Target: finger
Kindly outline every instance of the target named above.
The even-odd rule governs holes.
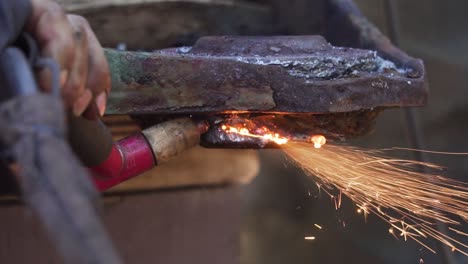
[[[99,115],[102,116],[105,111],[107,100],[111,87],[111,83],[109,66],[102,47],[94,33],[87,22],[84,24],[84,28],[87,34],[88,40],[88,51],[89,55],[88,74],[87,87],[92,90],[95,97],[95,101],[99,111]]]
[[[63,96],[66,106],[70,106],[72,108],[74,115],[79,116],[85,111],[92,99],[92,92],[85,88],[88,72],[88,46],[87,37],[83,29],[74,25],[75,39],[76,46],[74,60],[71,67],[68,79],[63,89]]]
[[[32,20],[36,23],[29,27],[29,31],[33,34],[41,48],[41,56],[53,58],[58,63],[61,70],[61,76],[62,82],[68,78],[74,57],[74,53],[75,45],[73,37],[73,31],[62,9],[57,4],[53,3],[46,6],[39,11],[36,10]],[[50,90],[51,84],[50,72],[47,70],[43,70],[39,76],[39,82],[42,89],[47,91]]]
[[[85,89],[83,92],[74,102],[72,110],[73,110],[73,114],[76,116],[81,116],[83,113],[89,106],[92,102],[93,97],[92,93],[89,89]]]
[[[69,19],[73,25],[82,27],[87,36],[88,44],[88,78],[85,86],[93,92],[94,102],[90,104],[83,116],[89,119],[96,119],[103,115],[106,107],[107,95],[110,90],[110,76],[108,64],[102,48],[94,33],[90,27],[88,22],[82,17],[74,15],[69,15]]]

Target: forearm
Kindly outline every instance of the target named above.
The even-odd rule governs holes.
[[[31,0],[0,0],[0,51],[4,49],[5,47],[16,39],[23,29],[31,13]]]

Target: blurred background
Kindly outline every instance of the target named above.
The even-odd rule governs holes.
[[[355,205],[344,198],[342,208],[337,211],[329,197],[319,193],[313,178],[288,162],[280,150],[245,151],[213,150],[198,148],[177,159],[115,188],[104,196],[104,221],[119,251],[128,263],[224,263],[258,264],[347,263],[460,264],[468,262],[461,254],[443,254],[436,244],[431,244],[440,254],[434,255],[413,241],[398,240],[389,234],[387,224],[372,216],[365,221],[362,215],[357,214]],[[321,31],[325,0],[184,0],[58,0],[68,11],[85,15],[104,47],[124,47],[130,50],[151,50],[173,46],[191,45],[200,37],[206,35],[242,35],[303,34]],[[425,149],[468,153],[468,1],[462,0],[353,0],[362,11],[385,35],[389,35],[389,1],[394,4],[394,16],[401,46],[410,56],[424,59],[430,90],[429,105],[416,111],[416,122],[422,132],[419,138]],[[2,205],[0,232],[0,263],[61,263],[38,225],[19,203]],[[404,111],[399,108],[385,111],[378,119],[373,134],[348,143],[370,149],[410,146],[410,137],[415,131],[409,128]],[[467,182],[468,178],[468,156],[427,155],[430,161],[446,167],[445,176]],[[112,116],[104,118],[117,139],[139,129],[129,116]],[[393,154],[406,158],[414,158],[410,152],[397,152]],[[316,240],[304,240],[305,236],[314,236]]]

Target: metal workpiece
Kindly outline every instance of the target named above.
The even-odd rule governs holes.
[[[292,4],[283,0],[255,0],[241,1],[195,0],[180,1],[158,0],[135,0],[130,4],[123,1],[97,1],[81,0],[69,6],[73,11],[85,16],[105,47],[116,47],[120,42],[130,50],[143,50],[147,52],[118,51],[107,48],[106,53],[111,68],[112,88],[108,101],[107,114],[131,115],[134,119],[148,127],[176,116],[196,116],[201,119],[210,119],[210,130],[202,139],[202,145],[210,145],[221,140],[222,133],[216,133],[214,121],[236,115],[245,118],[262,115],[269,116],[273,115],[289,121],[292,115],[302,115],[301,128],[309,124],[307,131],[322,130],[322,134],[332,138],[345,139],[365,135],[371,131],[377,114],[387,108],[420,106],[426,104],[428,91],[424,66],[421,60],[413,58],[397,47],[366,18],[352,0],[336,0],[296,1]],[[332,120],[320,124],[330,124],[330,130],[324,125],[318,126],[316,120]],[[207,37],[205,36],[242,35],[250,37]],[[165,50],[156,50],[166,47],[179,47]],[[274,35],[283,37],[254,37]]]
[[[248,128],[252,133],[265,134],[264,128],[272,133],[276,133],[293,141],[303,141],[308,142],[313,135],[322,135],[331,141],[340,141],[355,138],[369,134],[373,129],[376,119],[383,109],[377,109],[370,111],[362,111],[345,113],[325,114],[318,115],[312,114],[293,114],[287,115],[265,114],[250,114],[223,116],[217,116],[209,119],[210,129],[202,135],[200,144],[205,147],[212,148],[240,148],[253,149],[278,148],[279,145],[267,139],[245,136],[233,133],[229,133],[222,129],[223,125]]]
[[[398,68],[395,64],[380,57],[373,51],[348,48],[333,47],[320,36],[287,36],[283,37],[203,37],[192,47],[185,47],[161,50],[153,52],[134,52],[105,50],[110,65],[113,89],[109,99],[108,114],[197,114],[246,112],[277,113],[339,113],[372,109],[378,107],[422,106],[426,103],[427,90],[423,79],[410,77],[404,68]]]
[[[378,114],[388,108],[424,106],[427,101],[428,90],[424,65],[421,60],[411,57],[393,45],[359,10],[352,0],[304,1],[304,5],[291,6],[283,1],[261,1],[273,9],[280,20],[275,24],[265,23],[272,26],[273,31],[258,31],[254,33],[233,33],[251,35],[247,37],[232,37],[226,36],[204,37],[212,31],[196,31],[198,40],[165,45],[187,45],[182,47],[151,51],[151,47],[143,47],[152,52],[141,52],[106,50],[106,55],[110,64],[113,90],[109,97],[107,114],[126,114],[149,127],[156,123],[179,116],[194,116],[202,120],[210,120],[210,130],[202,136],[201,145],[209,147],[260,148],[274,146],[261,139],[229,134],[218,127],[224,123],[241,119],[268,126],[283,135],[293,138],[302,138],[312,134],[321,134],[332,140],[343,140],[363,136],[371,132]],[[296,34],[301,36],[268,36],[273,35]]]
[[[377,52],[358,49],[333,47],[320,36],[296,36],[292,37],[203,37],[194,46],[161,50],[149,53],[106,50],[112,73],[113,91],[110,96],[109,111],[113,113],[127,113],[139,120],[151,120],[151,116],[162,117],[181,115],[193,115],[210,121],[210,129],[202,138],[201,145],[208,147],[256,148],[277,147],[261,139],[229,134],[219,129],[220,124],[241,119],[253,122],[259,126],[271,127],[276,132],[292,138],[306,137],[315,134],[321,134],[332,140],[344,140],[365,135],[372,131],[377,115],[385,108],[425,105],[427,98],[427,88],[423,78],[415,78],[404,68],[400,68],[393,63],[378,56]]]
[[[189,118],[181,118],[161,123],[141,131],[149,143],[154,155],[155,160],[158,165],[167,161],[187,150],[199,144],[200,142],[200,134],[206,131],[207,128],[205,123],[198,123]]]

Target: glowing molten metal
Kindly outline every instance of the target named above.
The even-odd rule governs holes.
[[[266,141],[270,141],[275,143],[279,145],[284,145],[291,141],[295,141],[289,138],[279,135],[281,134],[271,132],[268,128],[264,127],[258,129],[250,129],[246,127],[238,127],[230,125],[221,125],[221,129],[227,133],[230,133],[248,137],[262,139]],[[325,145],[327,141],[325,136],[321,135],[313,135],[308,141],[314,144],[314,147],[318,149]],[[255,132],[250,131],[255,130]]]
[[[320,135],[316,135],[311,137],[311,140],[314,145],[314,147],[318,149],[322,147],[322,146],[326,144],[326,138],[324,136]]]
[[[265,134],[255,134],[251,132],[248,128],[243,127],[239,128],[231,126],[226,125],[222,125],[221,129],[227,133],[231,133],[249,137],[256,138],[265,139],[263,140],[275,142],[276,144],[281,145],[288,143],[289,139],[284,137],[282,137],[277,133],[272,133],[270,132],[265,128],[262,129],[264,133]]]

